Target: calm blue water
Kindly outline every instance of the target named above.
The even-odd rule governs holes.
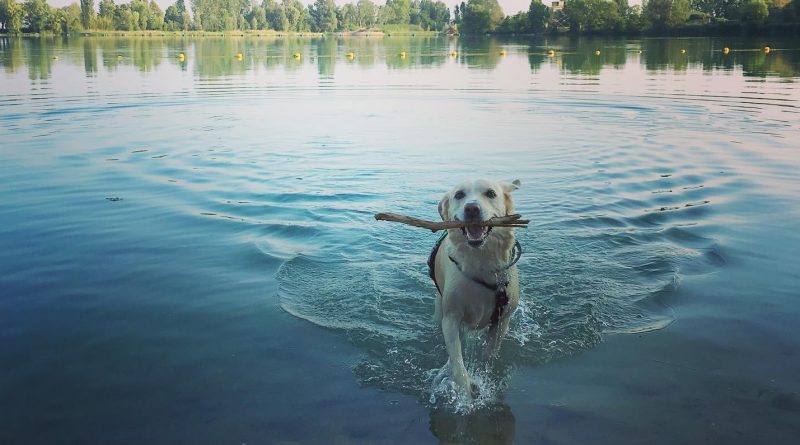
[[[477,41],[409,37],[341,39],[0,39],[0,366],[0,443],[575,443],[794,443],[800,435],[800,273],[798,268],[800,200],[800,42],[702,39]],[[386,210],[435,220],[437,200],[456,182],[473,176],[522,181],[516,209],[533,223],[517,234],[525,252],[520,262],[522,301],[497,363],[488,368],[474,357],[481,338],[467,339],[468,364],[482,389],[482,398],[470,407],[456,402],[449,388],[432,383],[447,358],[440,332],[432,319],[434,291],[424,264],[437,234],[373,220],[373,213]]]

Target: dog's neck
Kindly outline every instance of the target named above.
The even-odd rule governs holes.
[[[493,232],[485,241],[483,245],[477,248],[461,243],[454,242],[455,236],[448,236],[444,247],[447,254],[458,263],[463,273],[475,277],[490,277],[506,267],[510,263],[515,240],[512,229],[502,229],[496,228]]]

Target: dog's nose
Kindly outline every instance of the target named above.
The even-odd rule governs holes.
[[[481,214],[481,210],[480,206],[476,203],[466,203],[464,209],[464,214],[466,219],[480,219]]]

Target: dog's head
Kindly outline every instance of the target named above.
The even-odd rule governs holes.
[[[443,221],[482,222],[494,217],[512,214],[514,205],[511,193],[519,188],[521,184],[519,180],[515,180],[510,183],[502,183],[480,179],[462,182],[445,195],[439,203],[438,209]],[[463,241],[474,247],[481,247],[493,231],[492,227],[476,225],[456,230],[450,230],[450,236],[463,237],[455,241]],[[510,229],[497,227],[497,230]]]

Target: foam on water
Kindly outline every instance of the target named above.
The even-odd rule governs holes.
[[[330,236],[332,243],[312,254],[299,255],[283,263],[278,272],[280,306],[289,313],[323,327],[341,330],[365,355],[353,370],[364,384],[416,395],[423,402],[464,412],[490,405],[502,398],[502,390],[508,383],[514,366],[540,364],[576,354],[594,347],[607,334],[639,333],[666,327],[673,319],[668,296],[677,286],[683,273],[707,273],[716,265],[706,253],[715,251],[715,242],[680,225],[695,223],[697,218],[686,213],[640,226],[625,220],[643,216],[651,203],[642,202],[636,217],[630,209],[593,218],[561,209],[526,230],[516,230],[525,253],[519,263],[522,297],[497,361],[488,365],[479,358],[484,339],[482,332],[465,338],[465,358],[471,375],[481,394],[472,404],[456,392],[449,374],[441,333],[432,316],[436,289],[427,274],[426,258],[438,236],[417,229],[371,221],[370,214],[360,215],[354,221],[362,237]],[[410,207],[408,196],[385,197],[387,201]],[[525,214],[537,213],[523,197],[518,210]],[[428,199],[430,211],[416,216],[433,218],[435,205]],[[341,233],[342,227],[324,229]]]

